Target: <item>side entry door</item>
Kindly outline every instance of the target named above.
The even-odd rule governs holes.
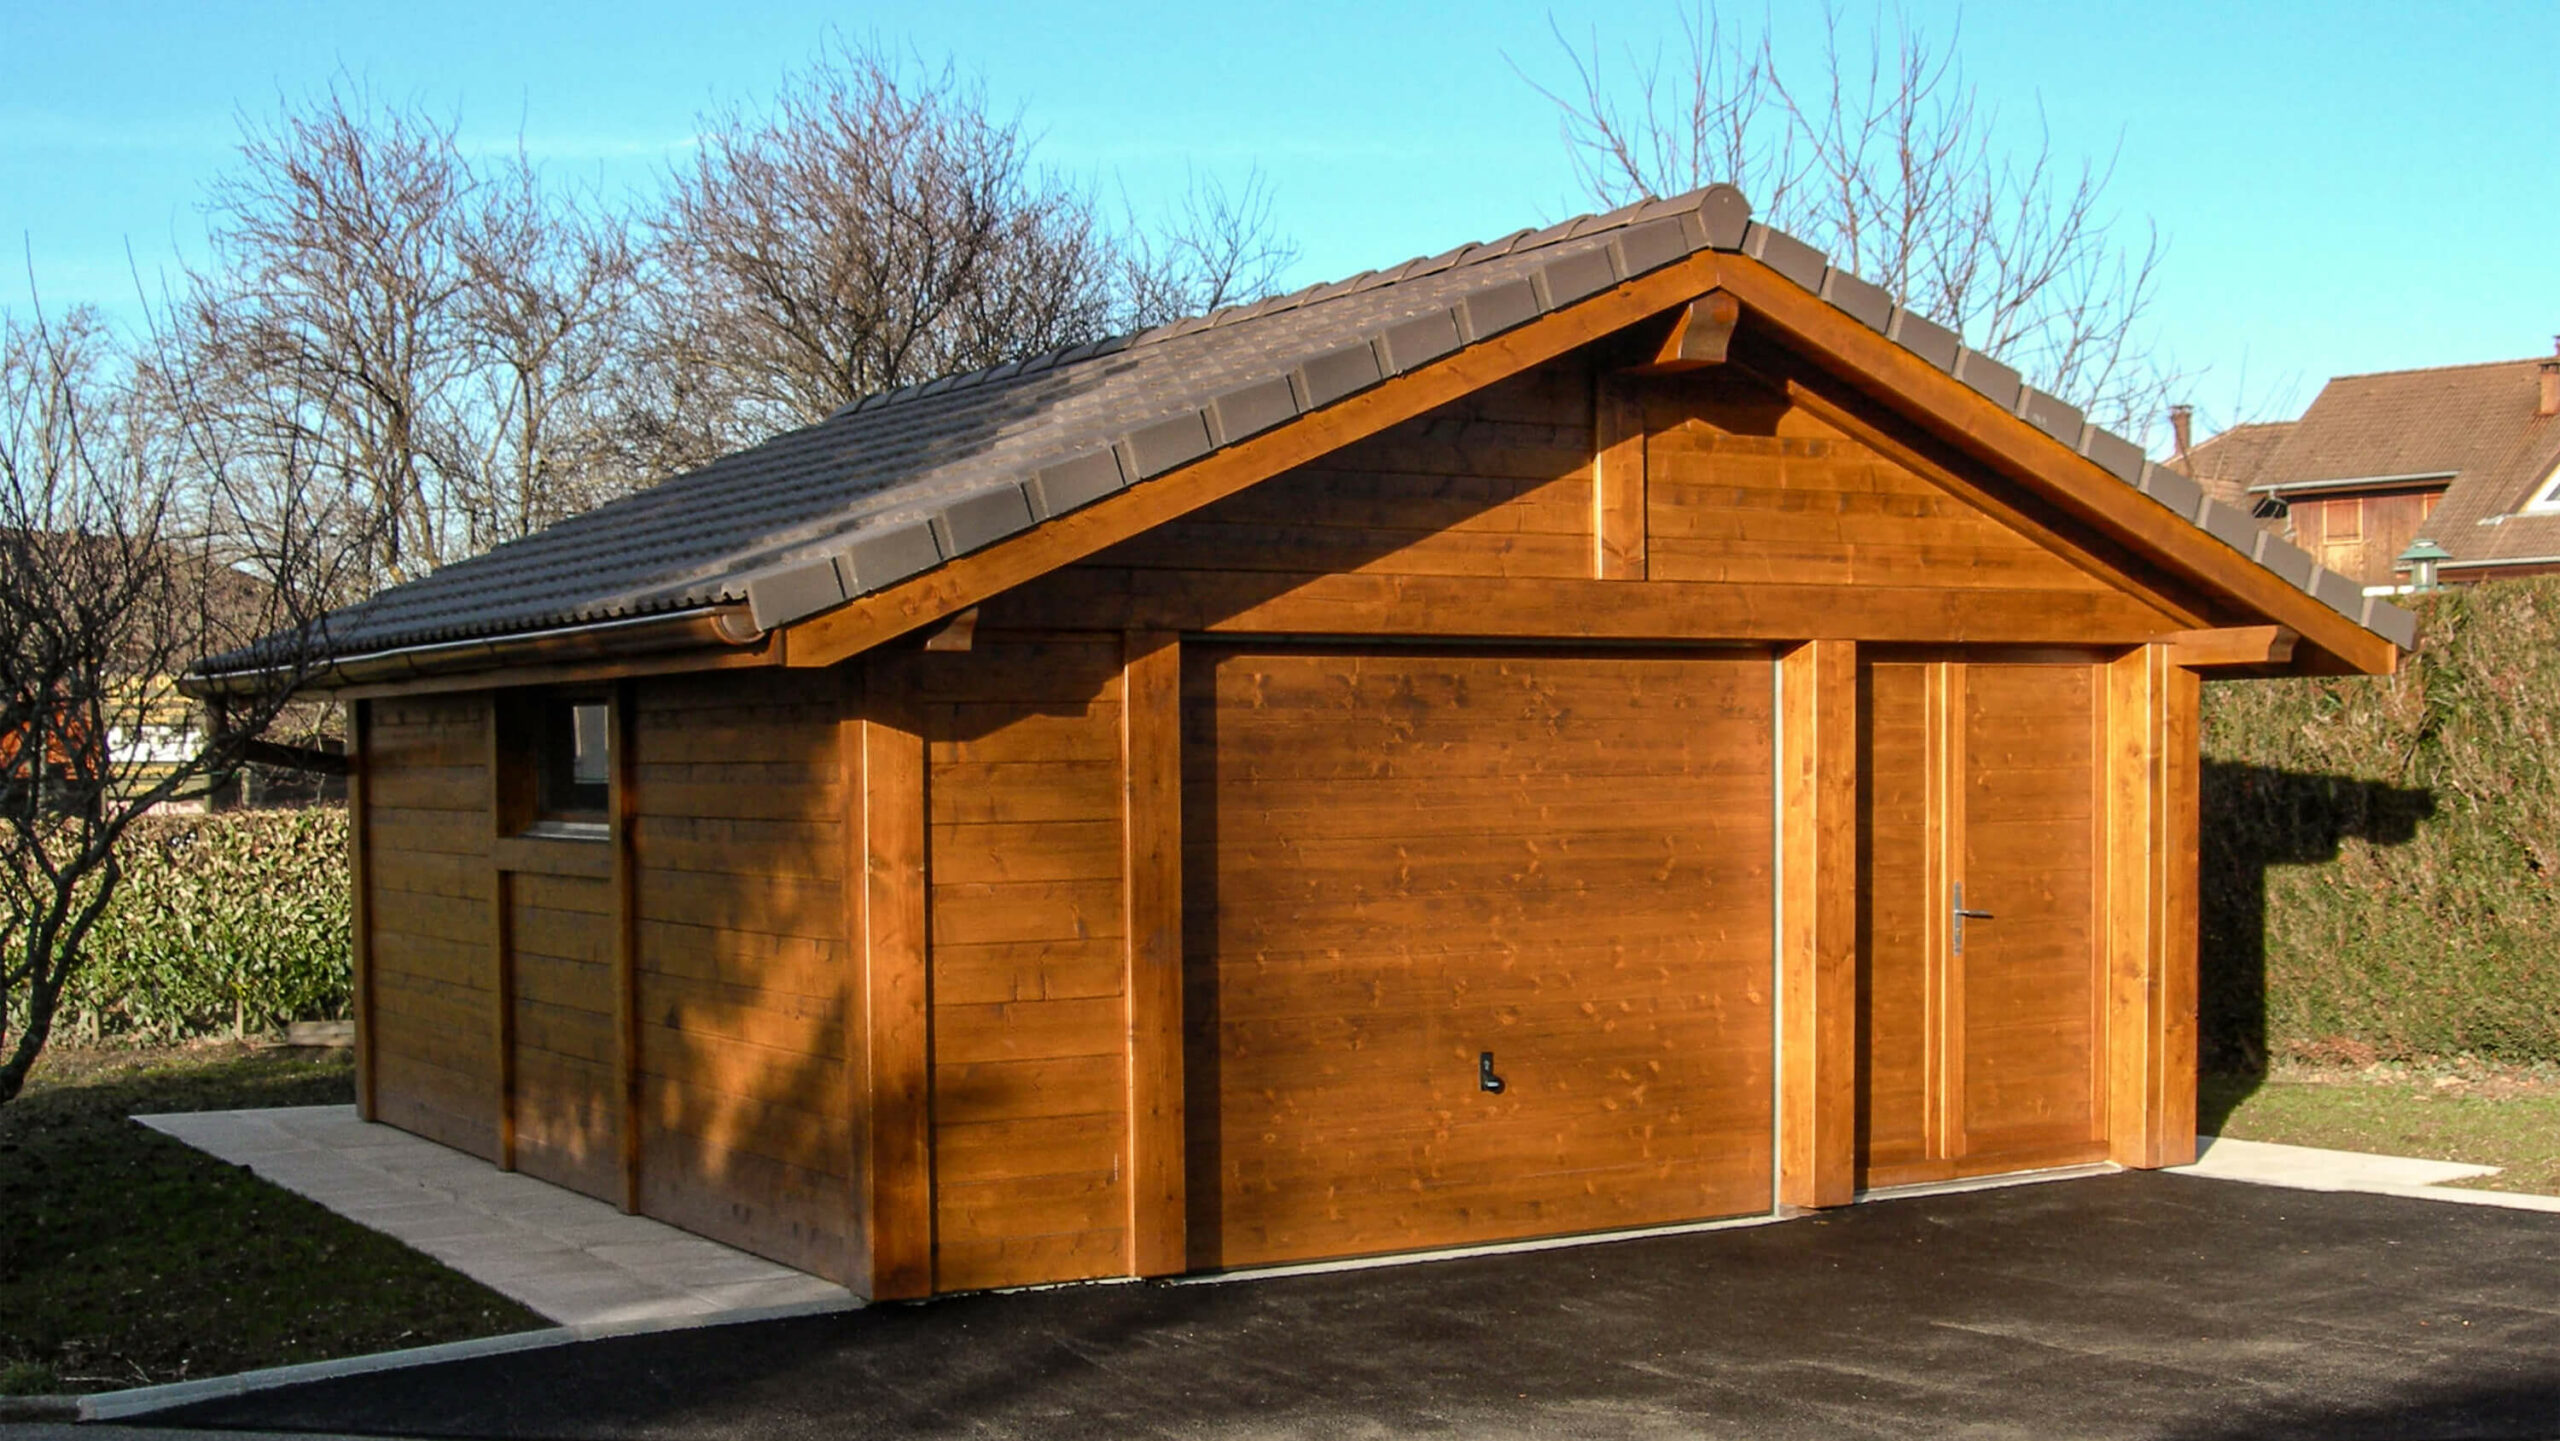
[[[2093,661],[1917,660],[1880,660],[1861,669],[1858,1182],[1861,1189],[2080,1163],[2106,1156],[2102,1004],[2103,669]]]

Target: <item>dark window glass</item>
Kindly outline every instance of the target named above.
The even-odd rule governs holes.
[[[607,808],[611,767],[608,714],[604,701],[554,704],[546,709],[539,804],[544,817],[602,818]]]

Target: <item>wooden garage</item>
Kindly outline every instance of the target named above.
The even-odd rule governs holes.
[[[2202,677],[2391,670],[2411,621],[1783,233],[1723,186],[1461,250],[1129,337],[889,394],[336,616],[327,681],[353,713],[360,1098],[367,1116],[889,1298],[1616,1231],[1844,1204],[1884,1187],[2093,1163],[2172,1165],[2193,1153],[2197,699]],[[208,660],[198,683],[219,690],[261,659]]]

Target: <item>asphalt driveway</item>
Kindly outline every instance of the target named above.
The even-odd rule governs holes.
[[[307,1385],[162,1414],[161,1424],[489,1437],[1758,1437],[2560,1438],[2560,1216],[2366,1195],[2287,1191],[2180,1176],[2131,1174],[1892,1202],[1766,1227],[1390,1268],[1211,1285],[1108,1285],[966,1298],[833,1316],[622,1339]]]

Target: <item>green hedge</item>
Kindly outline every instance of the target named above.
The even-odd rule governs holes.
[[[128,835],[124,879],[65,994],[54,1036],[66,1040],[166,1040],[273,1031],[290,1021],[346,1017],[350,990],[348,830],[342,807],[144,817]]]
[[[2276,1056],[2354,1060],[2467,1054],[2506,1062],[2560,1061],[2560,578],[2495,582],[2421,601],[2421,642],[2395,678],[2215,682],[2206,686],[2203,803],[2203,1039],[2209,1064],[2248,1069]]]

